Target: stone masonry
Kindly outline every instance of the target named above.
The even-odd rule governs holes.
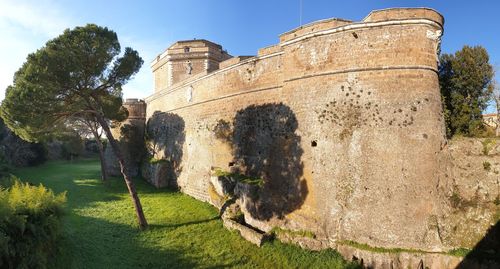
[[[442,172],[444,167],[451,167],[443,120],[437,71],[437,61],[444,20],[436,11],[425,8],[398,8],[374,11],[360,22],[337,19],[328,19],[305,25],[280,35],[280,44],[260,49],[255,57],[230,57],[221,46],[205,40],[178,41],[156,58],[151,65],[155,80],[155,92],[145,99],[150,158],[170,171],[165,182],[173,180],[181,191],[198,199],[220,205],[213,197],[214,187],[211,181],[216,171],[240,175],[263,183],[255,186],[243,180],[234,187],[246,223],[266,233],[276,227],[287,230],[312,232],[319,246],[336,248],[350,255],[355,252],[344,250],[354,243],[389,249],[417,250],[423,253],[443,253],[459,247],[472,247],[482,238],[466,241],[453,238],[451,214],[455,184],[449,173]],[[401,262],[385,261],[383,268],[416,267],[426,259],[413,257]],[[453,267],[458,261],[436,262],[432,257],[431,268]],[[474,228],[485,234],[491,220],[484,220]],[[491,197],[498,196],[498,182],[491,185]]]

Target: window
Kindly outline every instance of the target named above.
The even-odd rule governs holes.
[[[190,48],[188,47],[184,47],[184,53],[190,52]]]

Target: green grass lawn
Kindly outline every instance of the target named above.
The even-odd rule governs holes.
[[[50,267],[59,268],[222,268],[227,267],[250,268],[351,268],[357,266],[348,264],[333,250],[315,252],[303,250],[296,246],[284,244],[276,241],[266,243],[260,248],[242,239],[237,233],[226,230],[219,219],[217,210],[209,204],[201,202],[181,193],[165,190],[157,190],[141,180],[136,180],[137,187],[150,227],[147,231],[138,231],[134,210],[123,180],[117,178],[104,183],[99,180],[99,162],[95,160],[82,160],[72,163],[63,161],[51,162],[41,166],[16,170],[15,174],[23,180],[36,184],[40,183],[52,189],[57,193],[67,191],[66,215],[63,220],[63,236],[59,255]]]

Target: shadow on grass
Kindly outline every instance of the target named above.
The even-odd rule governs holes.
[[[158,190],[139,179],[134,179],[139,195],[144,202],[146,213],[152,228],[141,232],[137,228],[132,205],[122,178],[114,178],[104,183],[100,181],[98,174],[99,168],[98,160],[88,162],[71,164],[59,162],[51,162],[41,167],[19,170],[18,177],[37,183],[41,183],[57,192],[68,191],[67,213],[63,219],[63,237],[57,257],[48,268],[210,268],[244,267],[249,268],[349,268],[350,265],[341,259],[339,254],[331,251],[317,252],[305,251],[295,246],[289,246],[276,242],[258,248],[243,240],[234,232],[228,232],[217,218],[217,211],[207,204],[197,201],[186,195],[168,190]]]
[[[164,225],[152,224],[149,225],[149,229],[166,228],[177,228],[187,226],[200,224],[209,222],[220,219],[219,216],[215,216],[215,217],[207,219],[202,220],[192,221],[182,223],[174,224],[168,224]]]
[[[48,268],[191,268],[199,266],[196,262],[185,256],[185,252],[181,250],[162,247],[157,247],[153,248],[144,246],[145,244],[139,240],[139,231],[131,226],[109,222],[100,219],[82,216],[72,215],[68,221],[72,228],[66,229],[61,242],[60,253]]]

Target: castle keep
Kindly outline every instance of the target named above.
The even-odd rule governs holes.
[[[175,185],[184,193],[219,206],[228,187],[216,180],[224,175],[240,175],[234,178],[245,178],[229,188],[232,195],[236,195],[246,223],[262,231],[269,231],[275,227],[313,233],[315,240],[303,239],[300,244],[313,248],[332,247],[351,255],[343,246],[349,241],[384,248],[416,249],[425,252],[442,252],[476,242],[462,243],[455,239],[456,231],[451,224],[449,196],[454,191],[449,174],[444,175],[442,167],[449,165],[449,156],[442,152],[447,148],[441,104],[437,70],[437,59],[443,27],[443,17],[434,10],[424,8],[410,9],[403,8],[374,11],[360,22],[337,19],[328,19],[305,25],[280,35],[278,44],[261,49],[255,57],[231,57],[221,46],[206,40],[178,41],[157,57],[151,64],[155,86],[154,93],[146,99],[147,136],[151,162],[141,169],[156,186]],[[449,267],[452,262],[445,259],[433,265],[431,260],[425,262],[435,267]],[[489,224],[478,228],[478,235],[484,234]],[[415,266],[411,258],[407,264]]]

